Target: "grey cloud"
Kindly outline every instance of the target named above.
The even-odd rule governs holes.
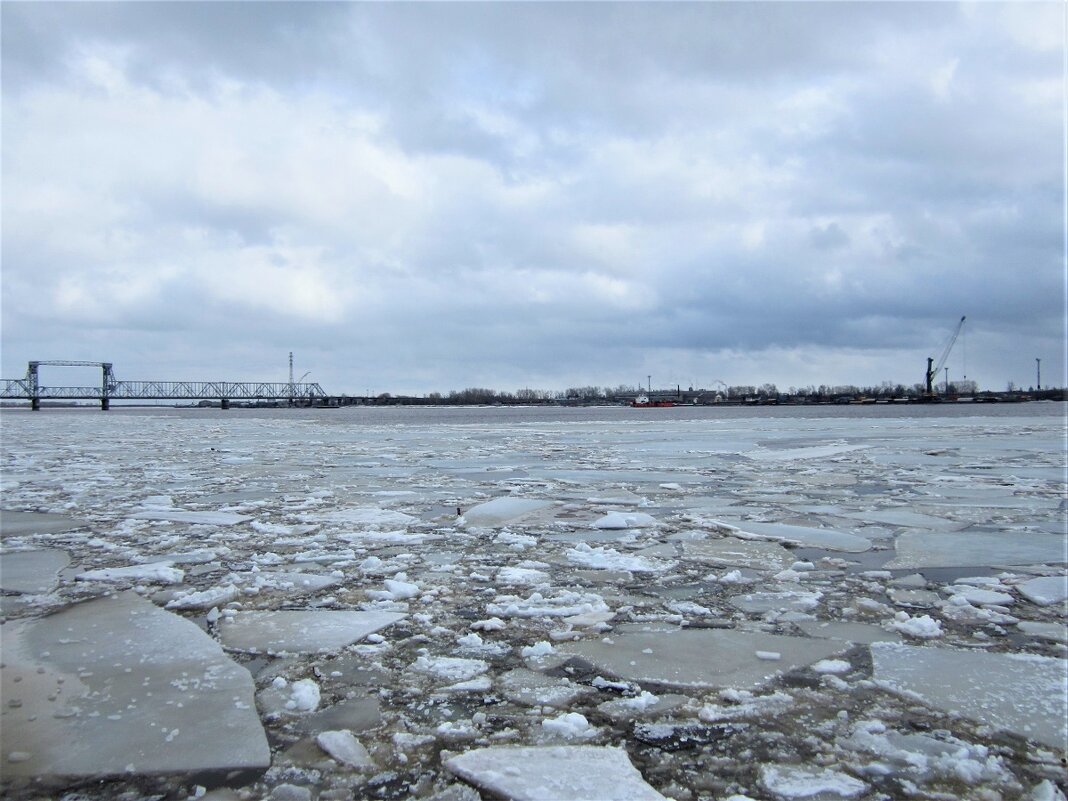
[[[57,349],[66,342],[126,353],[133,371],[165,362],[192,378],[212,363],[273,371],[291,348],[320,361],[319,377],[388,389],[525,384],[524,377],[640,374],[651,354],[674,354],[679,370],[716,354],[796,347],[813,354],[931,348],[931,337],[965,313],[999,335],[1036,343],[1056,342],[1061,330],[1060,111],[1042,104],[1046,84],[1060,81],[1060,52],[1029,48],[953,4],[848,3],[312,4],[296,3],[10,4],[2,5],[4,86],[4,357],[37,359],[50,331]],[[321,319],[286,308],[285,299],[214,292],[203,275],[251,256],[268,264],[315,268],[343,302],[343,313]],[[73,277],[92,283],[122,257],[123,267],[157,277],[140,300],[115,300],[106,312],[27,302]],[[117,211],[101,217],[102,233],[126,249],[76,249],[40,230],[13,230],[26,188],[55,192],[48,223],[65,232],[78,219],[77,202]],[[108,97],[74,67],[82,53],[115,57],[133,90]],[[143,142],[137,123],[147,107],[184,115],[172,141]],[[32,142],[90,157],[51,169]],[[43,97],[71,102],[84,116],[63,120],[40,110]],[[256,130],[225,114],[233,97],[259,113]],[[209,173],[235,164],[233,193]],[[841,376],[813,376],[810,381],[858,380],[843,357]],[[65,126],[108,148],[63,140]],[[325,147],[336,166],[315,161]]]

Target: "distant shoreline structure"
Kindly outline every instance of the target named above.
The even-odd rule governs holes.
[[[529,408],[578,407],[614,407],[658,410],[676,408],[784,406],[799,407],[870,405],[886,406],[999,404],[1044,401],[1068,401],[1068,388],[1053,388],[1039,391],[981,392],[966,396],[939,397],[932,399],[917,397],[896,398],[841,395],[816,397],[792,395],[731,397],[699,395],[685,391],[680,399],[674,393],[654,394],[647,403],[634,402],[643,392],[630,396],[592,397],[558,397],[518,399],[503,393],[480,399],[445,396],[409,396],[386,393],[375,396],[338,395],[321,398],[314,403],[290,403],[286,401],[231,401],[224,405],[220,401],[202,400],[197,403],[135,402],[113,403],[112,408],[138,408],[221,409],[236,408],[255,409],[411,406],[428,407],[506,407]],[[42,401],[39,405],[41,409],[79,409],[98,408],[100,404],[89,401]],[[0,400],[0,409],[31,409],[30,401]]]

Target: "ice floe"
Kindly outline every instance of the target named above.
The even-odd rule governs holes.
[[[500,497],[477,505],[465,510],[463,516],[467,525],[476,526],[499,526],[516,521],[530,514],[552,506],[551,501],[510,497]]]
[[[1047,563],[1060,564],[1066,561],[1066,539],[1064,535],[1034,533],[1007,534],[984,532],[952,533],[907,531],[898,536],[895,542],[896,556],[885,566],[889,569],[1040,564]]]
[[[1004,729],[1056,748],[1064,748],[1068,734],[1068,664],[1065,660],[1030,654],[1010,654],[964,651],[945,648],[923,647],[889,643],[872,644],[875,679],[891,689],[912,694],[935,708],[972,718],[995,729]]]
[[[253,703],[253,684],[247,670],[231,661],[214,641],[192,623],[128,592],[75,605],[51,616],[3,625],[3,708],[0,729],[0,751],[4,776],[97,776],[267,768],[271,753]]]
[[[448,770],[486,791],[514,801],[560,801],[564,799],[585,799],[603,801],[666,801],[665,797],[646,783],[623,749],[603,746],[497,746],[472,750],[446,760],[444,764]]]
[[[220,622],[220,640],[226,648],[253,653],[316,653],[337,651],[406,617],[403,613],[384,611],[279,610],[238,612]]]
[[[47,593],[57,586],[59,573],[70,563],[70,558],[66,551],[55,549],[41,549],[0,554],[0,589],[7,592],[30,593]]]
[[[598,669],[628,681],[674,688],[707,688],[736,687],[750,689],[761,687],[777,675],[831,656],[842,650],[842,645],[836,641],[727,630],[685,629],[627,624],[617,627],[606,640],[562,644],[559,649],[562,653],[580,657]],[[759,658],[758,652],[778,653],[780,658],[772,661]]]
[[[808,547],[813,547],[836,551],[858,553],[870,550],[872,545],[868,539],[846,532],[829,529],[774,523],[764,523],[752,521],[719,521],[721,525],[736,536],[747,536],[778,540]]]

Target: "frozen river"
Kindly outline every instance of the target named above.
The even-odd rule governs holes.
[[[355,408],[322,410],[90,409],[2,412],[0,773],[6,798],[148,799],[601,799],[1054,799],[1063,798],[1068,707],[1065,405],[1036,403],[1000,406],[709,408]]]

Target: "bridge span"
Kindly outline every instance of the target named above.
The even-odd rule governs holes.
[[[112,362],[62,361],[29,361],[26,375],[19,379],[0,379],[0,400],[29,400],[33,410],[39,410],[41,400],[92,400],[100,402],[102,410],[109,410],[111,400],[218,400],[222,409],[229,408],[231,401],[287,401],[294,405],[315,405],[327,402],[327,396],[318,383],[199,381],[120,381],[115,379]],[[101,384],[94,386],[48,386],[40,383],[40,370],[41,366],[82,367],[93,367],[101,369]]]

